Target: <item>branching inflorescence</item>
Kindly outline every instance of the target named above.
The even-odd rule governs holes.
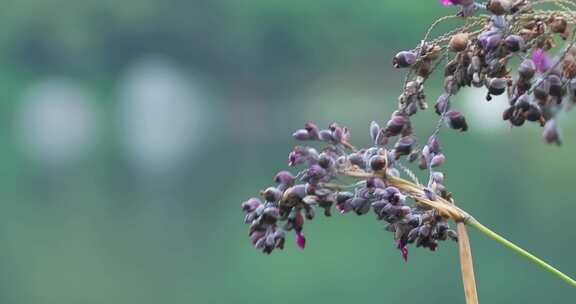
[[[286,232],[295,231],[297,247],[305,248],[304,223],[315,218],[315,210],[322,209],[325,216],[331,216],[333,207],[341,213],[354,213],[364,215],[372,211],[394,236],[395,244],[404,259],[408,258],[408,245],[436,250],[442,240],[458,240],[457,233],[449,227],[448,220],[469,224],[508,246],[503,238],[491,236],[487,229],[468,214],[454,205],[451,194],[444,185],[444,174],[438,170],[446,160],[438,137],[443,126],[464,132],[469,126],[463,114],[452,107],[452,100],[462,87],[487,88],[486,100],[490,102],[493,96],[506,94],[509,106],[501,115],[512,127],[519,127],[530,121],[543,126],[543,138],[548,143],[561,144],[557,121],[560,114],[576,104],[576,48],[575,43],[576,3],[571,0],[491,0],[483,4],[472,0],[441,0],[442,4],[460,7],[457,15],[444,17],[436,21],[426,33],[424,39],[413,49],[399,52],[392,60],[394,67],[408,69],[397,109],[384,126],[372,121],[369,130],[372,146],[358,149],[351,144],[349,130],[334,123],[322,130],[310,122],[293,134],[295,140],[318,144],[297,146],[289,153],[288,162],[290,167],[304,166],[295,175],[287,171],[280,171],[274,179],[276,185],[261,191],[262,198],[252,198],[242,204],[251,241],[256,248],[268,254],[284,247]],[[444,66],[443,92],[435,101],[434,110],[439,117],[438,124],[431,129],[423,146],[418,145],[411,123],[412,116],[427,107],[424,85],[432,73]],[[450,19],[462,20],[463,25],[435,39],[429,39],[436,25]],[[429,175],[426,183],[421,184],[416,177],[404,164],[414,162]],[[546,265],[559,276],[564,275],[543,262],[532,260]],[[563,279],[574,285],[574,280],[565,275]]]

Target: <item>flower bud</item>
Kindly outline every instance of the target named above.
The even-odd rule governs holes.
[[[377,140],[381,129],[379,125],[374,121],[373,120],[370,124],[370,129],[369,127],[370,132],[370,136],[372,141],[374,144],[375,145],[377,145]]]
[[[454,129],[462,131],[467,131],[468,127],[467,123],[464,116],[460,112],[454,111],[450,111],[446,113],[446,115],[447,121],[449,126]]]
[[[362,155],[358,153],[352,153],[348,155],[348,159],[351,164],[354,165],[358,166],[359,168],[364,169],[366,165],[366,164]]]
[[[501,15],[505,14],[509,12],[512,6],[512,2],[509,0],[489,0],[486,6],[486,7],[492,14],[497,15]]]
[[[540,81],[538,85],[534,88],[533,92],[534,96],[540,100],[545,101],[547,100],[550,90],[550,83],[547,79],[543,79],[545,80]]]
[[[442,154],[438,154],[434,156],[431,161],[430,164],[431,167],[437,167],[442,165],[445,161],[445,156]]]
[[[467,47],[469,38],[467,33],[459,33],[452,36],[449,43],[449,49],[453,52],[459,52],[464,51]]]
[[[274,178],[274,182],[278,184],[279,189],[284,190],[294,185],[294,178],[292,174],[290,172],[286,171],[279,171]]]
[[[551,144],[555,144],[560,145],[561,143],[560,137],[560,133],[555,121],[556,120],[550,120],[544,125],[543,137],[546,143]]]
[[[547,78],[547,79],[549,83],[549,93],[551,96],[558,97],[562,97],[563,89],[563,84],[561,79],[558,75],[550,74]]]
[[[330,130],[325,129],[320,131],[319,132],[319,138],[321,141],[328,142],[335,142],[336,140],[333,134]]]
[[[414,53],[410,51],[400,51],[393,59],[393,66],[396,68],[405,68],[414,65],[417,59],[417,55]]]
[[[387,160],[386,156],[380,155],[375,155],[370,158],[370,166],[372,170],[377,172],[386,169],[387,165]]]
[[[274,187],[270,187],[268,188],[262,192],[262,196],[264,197],[265,201],[270,202],[277,202],[281,199],[282,195],[282,191],[281,191]]]
[[[442,115],[445,112],[449,110],[450,106],[450,95],[446,93],[440,95],[436,102],[435,107],[435,111],[438,115]]]
[[[533,60],[529,59],[525,59],[520,65],[518,69],[518,72],[521,77],[527,80],[530,80],[535,74],[536,70],[536,66]]]
[[[511,52],[517,52],[521,50],[524,46],[524,40],[521,36],[515,35],[511,35],[507,37],[506,36],[505,42],[507,49]]]
[[[253,212],[261,205],[262,205],[261,201],[257,198],[251,198],[241,204],[241,207],[244,212]]]
[[[292,136],[294,139],[302,141],[308,140],[312,139],[311,138],[307,130],[303,129],[300,129],[293,133]]]
[[[498,96],[502,94],[506,91],[507,83],[506,79],[502,78],[493,78],[489,80],[488,88],[489,94]]]
[[[396,157],[398,157],[402,155],[407,155],[411,153],[415,144],[416,144],[416,139],[412,136],[406,136],[401,138],[400,138],[395,145],[394,150]]]
[[[317,140],[319,137],[319,130],[317,126],[313,123],[311,122],[307,122],[305,125],[304,129],[308,132],[310,139],[315,140]]]
[[[518,126],[516,127],[522,126],[525,122],[526,119],[525,118],[523,115],[513,115],[510,119],[510,123],[514,126]]]
[[[396,136],[403,132],[407,127],[409,123],[409,119],[405,116],[401,115],[394,115],[388,122],[385,131],[386,135],[391,136]]]
[[[526,119],[533,122],[538,121],[540,120],[542,116],[542,112],[539,106],[535,104],[531,104],[528,110],[525,114]]]

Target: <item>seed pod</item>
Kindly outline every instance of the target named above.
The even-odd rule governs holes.
[[[393,59],[393,66],[396,68],[406,68],[411,66],[414,65],[417,59],[417,55],[414,53],[410,51],[402,51],[398,53],[397,53],[395,57]]]
[[[515,35],[511,35],[507,37],[506,36],[505,42],[507,49],[511,52],[517,52],[521,50],[524,46],[524,40],[521,36]]]
[[[454,129],[462,131],[467,131],[468,127],[467,123],[464,116],[460,112],[454,111],[450,111],[446,113],[446,115],[447,121],[449,126]]]
[[[572,53],[566,55],[562,63],[562,68],[564,76],[569,79],[576,77],[576,55],[575,57]]]
[[[564,18],[560,17],[554,17],[554,18],[550,25],[552,32],[557,33],[565,33],[567,30],[568,25],[566,20]]]
[[[466,50],[468,43],[469,39],[469,35],[466,33],[459,33],[452,36],[449,43],[449,49],[453,52],[460,52]]]
[[[529,59],[525,59],[520,65],[518,69],[519,76],[527,80],[530,80],[535,74],[536,70],[536,66],[533,60]]]

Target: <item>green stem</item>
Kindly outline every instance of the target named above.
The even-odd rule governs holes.
[[[468,225],[475,228],[479,231],[508,248],[520,255],[526,258],[533,263],[556,276],[573,286],[576,287],[576,281],[570,277],[537,257],[504,238],[488,228],[483,225],[474,218],[470,218],[466,223]]]

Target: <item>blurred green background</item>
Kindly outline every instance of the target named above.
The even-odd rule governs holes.
[[[285,167],[287,154],[294,144],[289,135],[309,119],[323,126],[335,120],[351,128],[355,144],[368,144],[368,124],[372,119],[384,123],[395,106],[403,73],[391,69],[391,57],[398,50],[414,47],[432,21],[455,10],[441,7],[436,1],[364,0],[319,0],[315,1],[241,0],[5,0],[0,11],[0,238],[0,303],[253,303],[464,303],[456,243],[444,243],[437,253],[413,249],[408,264],[402,261],[389,234],[371,215],[322,217],[306,225],[308,245],[305,251],[298,250],[289,238],[287,249],[267,257],[251,248],[239,204],[271,183],[272,176]],[[467,114],[472,129],[466,134],[443,132],[448,184],[462,207],[490,227],[547,260],[570,275],[576,276],[574,218],[576,125],[563,117],[564,147],[544,146],[537,126],[511,130],[499,119],[504,100],[485,103],[482,92],[462,93],[455,104]],[[481,302],[485,303],[568,303],[575,297],[574,289],[477,233],[471,232]],[[429,110],[418,115],[418,136],[427,136],[436,116]],[[433,101],[440,88],[431,81],[427,93]]]

